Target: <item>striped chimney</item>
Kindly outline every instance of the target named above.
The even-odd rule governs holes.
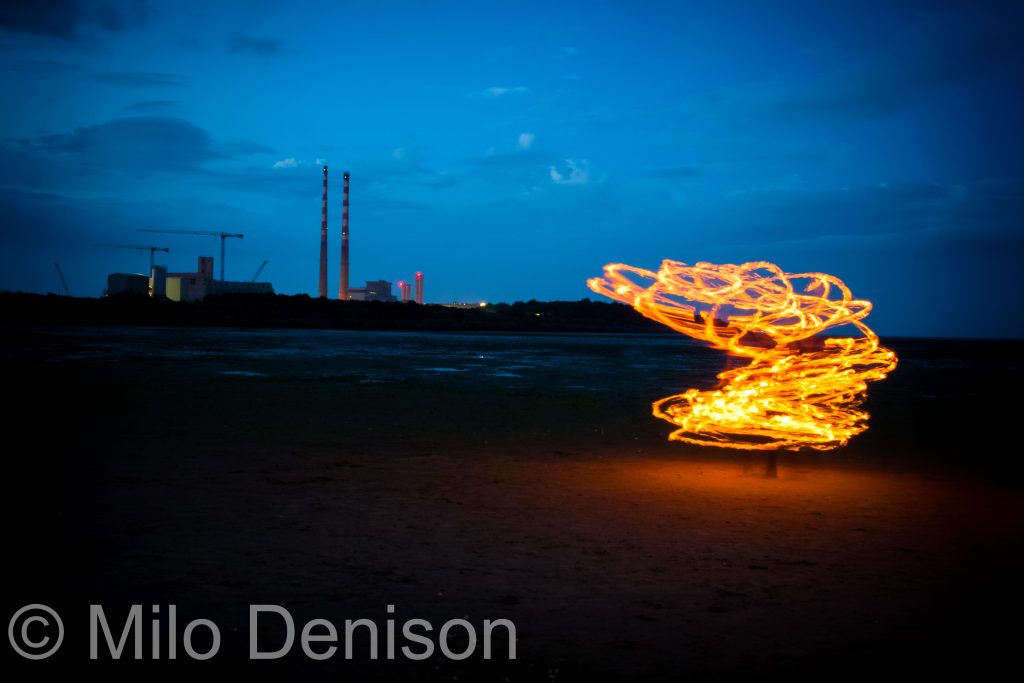
[[[350,174],[346,170],[343,174],[343,191],[342,224],[341,259],[338,300],[347,300],[349,297],[349,184]]]
[[[328,208],[328,166],[324,165],[323,170],[322,216],[321,224],[320,259],[318,293],[318,298],[327,298],[327,287],[328,279],[327,275],[328,261],[328,220],[327,216]]]

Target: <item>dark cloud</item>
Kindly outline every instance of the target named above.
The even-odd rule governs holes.
[[[74,37],[83,18],[78,3],[71,0],[53,0],[49,2],[39,2],[32,0],[17,0],[0,3],[0,28],[13,33],[33,33],[68,39]]]
[[[104,83],[127,87],[182,87],[186,85],[185,78],[177,74],[154,72],[106,72],[95,74],[94,80]]]
[[[282,41],[270,38],[258,38],[241,34],[232,37],[229,47],[231,52],[254,54],[264,56],[272,56],[280,53],[282,48]]]
[[[647,178],[672,179],[696,177],[700,175],[700,171],[697,167],[691,166],[678,166],[674,167],[650,168],[641,172],[641,176]]]
[[[36,154],[27,149],[28,141],[9,141],[0,148],[0,187],[17,188],[25,188],[31,191],[39,191],[43,188],[77,186],[76,178],[65,164],[54,164],[44,155]]]
[[[819,240],[832,237],[889,239],[896,235],[927,241],[940,234],[983,232],[993,234],[1006,232],[1000,217],[1004,208],[1005,192],[987,197],[972,186],[952,185],[922,182],[900,182],[835,189],[755,189],[734,193],[724,202],[707,210],[693,209],[694,221],[708,228],[692,238],[711,245],[726,239],[732,244],[765,245],[804,240]],[[971,219],[968,214],[988,213],[986,220]]]
[[[1024,57],[1015,29],[1021,19],[1020,12],[994,13],[964,11],[927,14],[897,47],[807,83],[773,83],[711,93],[704,98],[705,104],[713,109],[736,108],[760,115],[771,113],[783,116],[802,115],[834,115],[846,117],[869,117],[890,113],[920,101],[938,88],[971,80],[1006,63],[1021,64]]]
[[[96,29],[106,32],[120,32],[143,25],[151,19],[152,12],[147,3],[141,0],[108,0],[104,2],[91,2],[82,0],[6,0],[0,4],[0,29],[13,33],[42,35],[72,41],[79,39],[86,29]]]
[[[223,156],[214,151],[210,136],[206,131],[182,119],[163,117],[133,117],[117,119],[98,125],[80,127],[69,133],[42,135],[25,144],[27,151],[67,158],[96,171],[123,170],[197,170],[206,162]]]
[[[103,191],[111,187],[111,175],[125,172],[142,175],[154,172],[183,173],[193,181],[202,181],[222,173],[207,168],[207,163],[275,153],[273,148],[255,141],[242,139],[216,140],[206,131],[181,118],[154,116],[122,117],[102,124],[79,127],[69,132],[43,134],[29,139],[7,140],[0,144],[0,186],[39,191]],[[159,100],[156,104],[144,102],[140,109],[163,106]]]

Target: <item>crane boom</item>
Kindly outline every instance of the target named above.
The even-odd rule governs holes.
[[[67,282],[58,262],[54,262],[54,266],[57,274],[66,296],[70,297],[71,295]]]
[[[255,272],[250,281],[251,282],[255,282],[263,271],[267,264],[269,260],[264,260]]]
[[[224,281],[225,263],[225,242],[227,238],[236,238],[240,239],[244,238],[244,234],[240,233],[230,233],[219,231],[205,231],[183,230],[161,229],[138,229],[139,232],[144,232],[170,234],[199,235],[211,236],[220,238],[221,253],[220,266],[220,281]]]
[[[94,245],[98,247],[127,249],[148,250],[150,253],[150,264],[149,273],[152,274],[155,258],[155,253],[159,251],[169,253],[170,249],[166,247],[160,247],[149,245],[134,245],[112,244],[99,243]]]

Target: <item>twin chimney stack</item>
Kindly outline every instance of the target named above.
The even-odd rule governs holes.
[[[349,239],[349,190],[350,174],[346,170],[343,174],[343,189],[339,286],[338,300],[350,300]],[[318,291],[319,298],[327,298],[328,268],[328,165],[323,167],[323,181],[321,227],[320,260]],[[415,300],[418,304],[423,304],[423,274],[418,272],[415,275],[415,295],[411,296],[410,283],[399,283],[403,301]],[[366,290],[358,290],[357,295],[361,295]]]

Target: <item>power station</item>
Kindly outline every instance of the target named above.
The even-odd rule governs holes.
[[[200,256],[196,270],[187,272],[168,272],[168,268],[154,263],[156,252],[169,252],[170,248],[147,245],[102,244],[97,246],[109,248],[126,248],[149,252],[149,272],[145,274],[137,273],[113,273],[108,278],[106,294],[134,293],[180,301],[201,301],[206,295],[239,294],[274,294],[270,282],[255,282],[266,263],[262,264],[250,282],[227,281],[225,277],[225,243],[229,238],[242,239],[244,234],[219,231],[179,230],[139,228],[139,232],[168,234],[212,236],[220,240],[220,278],[215,278],[213,256]],[[424,274],[416,271],[412,283],[403,280],[398,283],[399,297],[393,294],[391,280],[367,280],[364,287],[352,287],[350,281],[350,173],[344,170],[342,193],[340,264],[337,299],[341,301],[376,301],[424,304]],[[328,299],[329,253],[328,207],[329,203],[329,167],[325,164],[322,168],[320,239],[317,297],[321,299]]]
[[[350,198],[350,173],[346,170],[343,174],[340,261],[338,293],[337,299],[341,301],[381,301],[392,302],[400,300],[392,294],[392,282],[385,280],[367,280],[365,287],[357,288],[350,286],[350,224],[349,220]],[[327,299],[328,261],[328,165],[323,167],[323,179],[318,282],[318,298]],[[415,275],[415,302],[422,305],[424,301],[424,287],[423,274],[419,271]],[[410,301],[409,283],[398,282],[402,302]]]

